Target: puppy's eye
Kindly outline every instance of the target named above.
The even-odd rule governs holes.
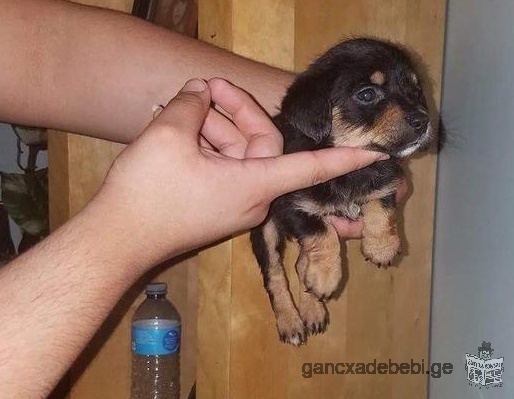
[[[378,96],[378,94],[375,89],[376,88],[368,87],[361,90],[356,94],[356,97],[361,103],[366,104],[374,103]]]

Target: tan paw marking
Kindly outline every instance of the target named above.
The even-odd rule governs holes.
[[[315,295],[320,299],[329,299],[331,296],[337,289],[342,278],[342,270],[340,262],[342,261],[339,258],[328,261],[323,259],[326,263],[319,262],[315,259],[311,261],[306,271],[305,283],[307,290]]]
[[[299,305],[299,310],[300,316],[309,335],[321,333],[325,331],[329,321],[328,312],[323,301],[319,300],[315,295],[304,291],[300,296]]]
[[[363,233],[363,238],[361,242],[361,251],[366,259],[380,266],[387,266],[391,264],[400,251],[400,240],[397,233],[396,222],[396,217],[394,209],[385,208],[379,199],[363,204],[363,220],[364,224]]]
[[[381,266],[389,266],[400,252],[400,238],[396,235],[384,235],[377,237],[364,237],[362,240],[361,250],[365,258],[375,264]]]
[[[276,312],[276,317],[277,327],[280,338],[283,342],[298,346],[306,342],[307,338],[307,333],[304,324],[295,308],[294,311],[290,310],[286,311],[282,311]]]

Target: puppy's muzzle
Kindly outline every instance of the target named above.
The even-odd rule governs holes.
[[[428,148],[433,137],[433,131],[428,114],[424,110],[420,110],[407,115],[405,118],[410,127],[415,131],[416,139],[411,142],[407,145],[398,154],[399,157],[406,157],[418,151],[422,151]]]
[[[421,135],[426,131],[428,126],[430,122],[428,114],[424,110],[420,110],[415,112],[411,113],[406,116],[407,123],[417,132]]]

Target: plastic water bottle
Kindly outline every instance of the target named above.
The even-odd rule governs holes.
[[[181,326],[180,315],[172,304],[166,299],[167,283],[151,283],[146,286],[146,298],[136,311],[132,321],[132,376],[131,399],[180,399],[180,380],[179,357]]]

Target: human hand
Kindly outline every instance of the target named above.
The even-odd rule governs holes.
[[[120,155],[113,165],[102,188],[93,202],[101,205],[104,213],[109,213],[114,218],[112,223],[120,224],[125,235],[124,245],[133,249],[145,267],[259,224],[266,216],[270,202],[277,197],[288,192],[314,185],[343,174],[364,167],[386,156],[382,154],[351,148],[341,148],[282,155],[282,137],[272,122],[248,94],[221,79],[214,79],[207,83],[197,80],[189,81],[175,98],[167,105],[135,142]],[[223,109],[223,113],[210,106],[211,102]]]

